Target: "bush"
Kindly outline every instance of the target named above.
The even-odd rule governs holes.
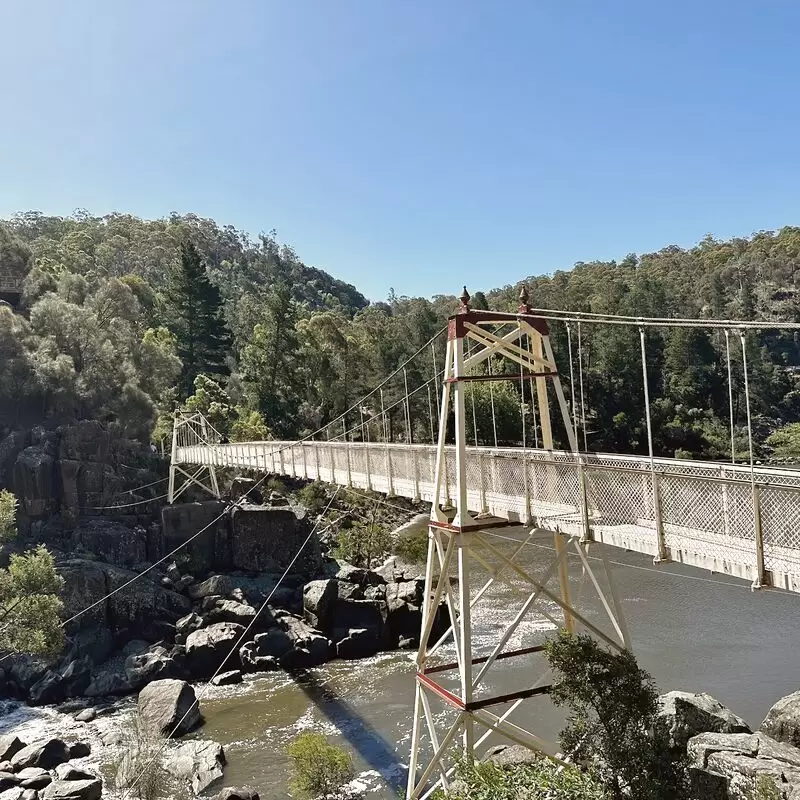
[[[0,543],[7,542],[15,537],[17,533],[16,524],[16,512],[17,502],[15,496],[11,493],[5,490],[0,490]]]
[[[385,527],[373,521],[369,523],[356,522],[350,528],[341,528],[337,534],[337,543],[334,553],[335,557],[356,566],[368,568],[373,558],[379,558],[388,551],[391,545],[391,535]]]
[[[605,650],[594,638],[585,634],[573,635],[562,630],[546,643],[546,654],[556,680],[550,694],[554,704],[568,708],[567,724],[560,736],[561,745],[567,756],[584,765],[605,788],[612,800],[678,800],[685,797],[687,779],[684,761],[670,751],[666,738],[654,726],[658,709],[658,697],[651,676],[639,667],[632,653]]]
[[[405,561],[412,564],[423,564],[427,562],[428,542],[428,529],[427,526],[418,530],[413,530],[399,536],[394,546],[394,553],[399,557]]]
[[[560,769],[558,764],[543,757],[533,763],[520,765],[501,767],[490,762],[467,765],[463,763],[458,766],[456,773],[457,780],[447,800],[607,800],[608,796],[603,786],[590,776],[574,768]],[[438,797],[445,798],[441,792]]]
[[[308,732],[298,736],[288,745],[287,752],[292,762],[293,777],[290,786],[291,791],[310,800],[321,797],[338,796],[345,784],[353,778],[354,774],[351,756],[343,749],[329,743],[324,735]]]
[[[315,481],[305,486],[297,492],[297,496],[298,502],[312,513],[319,513],[324,509],[328,502],[328,495],[324,484],[320,481]]]
[[[177,800],[188,796],[188,788],[165,769],[166,739],[150,726],[145,725],[136,714],[124,728],[122,735],[123,741],[119,751],[120,757],[109,765],[111,772],[109,782],[123,797],[139,800]]]

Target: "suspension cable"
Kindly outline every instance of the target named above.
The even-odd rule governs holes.
[[[730,331],[726,328],[724,331],[725,339],[727,368],[729,405],[730,431],[731,463],[736,464],[735,449],[734,409],[731,356],[730,345]]]
[[[586,416],[584,390],[583,351],[581,332],[581,321],[577,321],[578,350],[579,378],[581,417],[584,446],[584,452],[588,452],[588,448],[586,424]]]

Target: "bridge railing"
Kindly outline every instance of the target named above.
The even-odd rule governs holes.
[[[595,539],[656,556],[665,550],[675,559],[756,580],[757,574],[757,531],[762,532],[764,565],[783,585],[796,579],[800,589],[800,471],[775,468],[750,466],[667,459],[654,459],[606,454],[584,454],[577,458],[568,452],[512,448],[467,448],[468,505],[471,510],[581,534],[586,517]],[[278,473],[433,501],[435,446],[354,442],[259,442],[205,445],[201,432],[190,427],[186,445],[177,447],[177,461]],[[440,499],[444,501],[456,496],[455,449],[446,449],[447,476]]]

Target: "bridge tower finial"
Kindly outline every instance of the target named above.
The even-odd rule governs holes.
[[[459,313],[466,313],[470,310],[469,307],[469,302],[471,298],[466,286],[463,286],[463,290],[461,295],[459,299],[460,303]]]
[[[528,304],[529,299],[529,295],[527,285],[523,283],[520,290],[519,297],[520,304],[518,309],[520,313],[530,313],[530,308]]]

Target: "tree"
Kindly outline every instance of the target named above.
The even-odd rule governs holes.
[[[343,787],[354,776],[351,756],[343,749],[329,743],[323,734],[308,732],[299,735],[287,746],[287,752],[292,762],[293,776],[290,787],[292,792],[313,800],[320,797],[339,796]]]
[[[228,373],[226,360],[232,344],[229,331],[223,315],[222,302],[218,288],[209,280],[205,265],[197,249],[190,240],[181,244],[179,264],[172,270],[167,293],[167,326],[177,339],[178,353],[183,365],[180,383],[184,396],[188,395],[198,374],[203,373],[213,376],[222,376]]]
[[[17,535],[16,524],[16,514],[17,502],[15,497],[12,493],[5,490],[0,490],[0,543],[4,543],[12,539]]]
[[[601,647],[595,639],[585,634],[574,635],[562,630],[546,643],[546,655],[556,679],[550,694],[553,702],[568,709],[567,724],[559,737],[565,753],[578,763],[583,765],[602,782],[613,800],[680,800],[686,793],[686,775],[682,761],[669,750],[667,737],[656,723],[658,697],[651,676],[639,667],[633,654],[628,651],[612,652]]]

